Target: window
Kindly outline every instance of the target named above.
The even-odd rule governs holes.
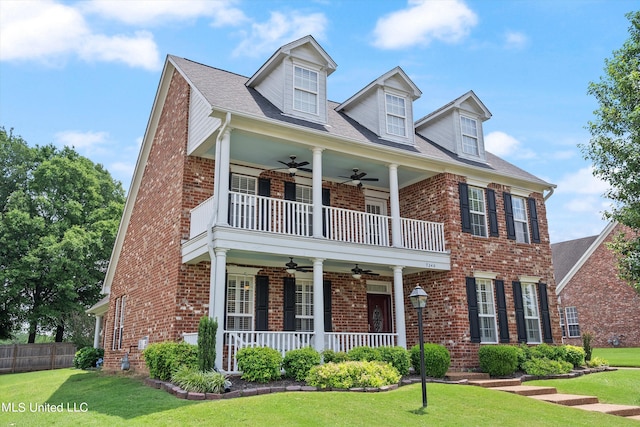
[[[112,350],[122,349],[123,341],[124,320],[125,312],[125,303],[126,297],[124,295],[116,299],[115,305],[114,324],[113,337],[112,346]]]
[[[307,113],[318,114],[318,73],[298,66],[294,66],[294,109]]]
[[[512,196],[512,202],[513,214],[516,237],[516,242],[525,243],[529,243],[529,237],[527,217],[526,206],[525,199],[520,197]]]
[[[565,307],[566,319],[566,325],[568,332],[568,337],[580,337],[580,330],[578,321],[577,308],[575,307]]]
[[[473,187],[469,187],[469,205],[471,225],[471,231],[473,235],[485,237],[487,236],[487,232],[485,203],[484,190],[480,188]]]
[[[522,283],[522,293],[524,313],[527,337],[527,343],[535,343],[533,344],[541,343],[541,335],[539,314],[537,296],[534,283]]]
[[[296,331],[314,331],[313,308],[313,282],[309,280],[302,280],[296,279],[296,283],[295,287],[296,291],[296,297],[295,308],[296,314],[295,319]]]
[[[253,299],[254,279],[252,276],[229,274],[227,281],[227,289],[226,330],[247,331],[253,329],[254,303]]]
[[[463,116],[461,116],[462,146],[463,153],[475,156],[479,156],[479,150],[478,137],[477,124],[476,120]]]
[[[387,133],[394,135],[405,137],[406,135],[406,116],[405,99],[400,97],[389,94],[386,94],[386,111]]]
[[[312,187],[304,186],[300,185],[296,185],[296,201],[299,202],[303,203],[312,204],[313,203],[312,194]]]
[[[476,279],[476,287],[478,310],[479,323],[481,343],[497,343],[497,331],[495,309],[493,289],[492,281],[488,279]]]

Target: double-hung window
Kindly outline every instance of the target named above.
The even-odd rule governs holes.
[[[525,199],[520,197],[512,196],[512,203],[513,215],[515,230],[516,238],[516,242],[525,243],[529,243],[529,235],[527,215],[527,210],[526,206]]]
[[[304,280],[296,279],[295,290],[296,288],[296,296],[295,309],[296,313],[295,317],[296,331],[314,331],[313,306],[313,282],[310,280]]]
[[[462,149],[463,153],[474,156],[479,156],[479,143],[478,136],[477,121],[468,117],[462,116],[460,118],[462,137]]]
[[[112,350],[117,350],[122,349],[123,341],[124,322],[125,316],[125,306],[126,296],[124,295],[116,299],[115,306],[114,322],[113,337],[112,346]]]
[[[538,308],[537,294],[536,291],[535,284],[531,283],[522,283],[522,295],[527,338],[527,343],[534,344],[538,344],[542,342],[541,338],[540,319]]]
[[[298,66],[294,66],[294,101],[293,105],[294,109],[303,112],[318,115],[318,73],[314,71]]]
[[[479,326],[481,343],[497,343],[497,333],[496,314],[494,300],[493,285],[491,280],[487,279],[476,279],[476,289],[478,310]]]
[[[486,208],[484,190],[476,187],[469,187],[469,206],[471,225],[471,231],[473,235],[487,237]]]
[[[386,100],[386,117],[387,133],[398,136],[406,137],[406,111],[405,100],[404,98],[393,95],[387,93],[385,98]]]
[[[565,307],[566,319],[566,326],[568,334],[570,338],[580,337],[580,331],[577,312],[577,307]]]
[[[226,330],[246,331],[253,330],[254,320],[254,277],[252,276],[233,274],[228,274],[227,285]]]

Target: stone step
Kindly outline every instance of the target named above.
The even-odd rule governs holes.
[[[578,405],[572,407],[590,411],[606,413],[607,414],[628,417],[640,415],[640,406],[619,405],[615,404],[596,403],[594,404]]]
[[[470,380],[468,384],[487,388],[501,387],[514,386],[521,385],[521,379],[490,379],[488,380]]]
[[[557,393],[550,394],[532,395],[530,397],[540,400],[567,406],[585,405],[586,406],[592,404],[598,404],[599,400],[596,396],[590,396],[569,394]]]
[[[631,419],[632,419],[640,421],[640,415],[634,415],[632,416],[628,416],[624,418]]]
[[[545,395],[557,393],[556,387],[533,386],[523,385],[516,385],[513,386],[492,387],[493,390],[503,391],[520,395],[524,396]]]
[[[470,380],[486,380],[490,379],[489,373],[473,372],[447,372],[445,378],[451,381]]]

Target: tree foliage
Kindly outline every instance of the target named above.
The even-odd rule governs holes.
[[[594,111],[595,119],[587,124],[591,137],[589,144],[582,147],[586,158],[593,162],[595,175],[608,183],[610,187],[606,195],[614,202],[614,206],[605,214],[609,218],[627,226],[633,231],[640,232],[640,12],[636,11],[626,15],[630,22],[629,32],[630,36],[619,50],[614,51],[611,59],[605,59],[605,75],[597,82],[590,82],[588,93],[596,98],[600,108]],[[620,274],[640,293],[640,237],[634,233],[617,239],[611,246],[618,256]]]
[[[102,282],[114,242],[125,199],[121,184],[113,180],[108,171],[67,147],[59,149],[51,145],[31,147],[21,138],[0,127],[0,284],[0,338],[8,338],[25,324],[29,325],[29,343],[40,329],[56,330],[56,341],[62,341],[65,326],[84,314],[84,310],[99,300]]]

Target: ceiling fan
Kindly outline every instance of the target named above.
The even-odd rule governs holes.
[[[365,274],[373,276],[379,276],[379,274],[375,273],[370,270],[364,270],[359,267],[357,263],[355,266],[356,267],[351,269],[352,273],[352,277],[355,279],[359,279],[361,278],[363,274]]]
[[[290,261],[285,264],[286,273],[293,274],[298,271],[301,272],[312,272],[313,270],[313,266],[300,266],[296,263],[294,262],[292,257],[290,257]]]
[[[368,174],[365,172],[359,172],[359,168],[353,168],[353,174],[348,177],[344,176],[339,176],[342,178],[348,178],[348,180],[343,182],[344,183],[351,182],[356,185],[360,187],[362,186],[362,181],[368,181],[372,182],[379,181],[379,179],[377,178],[366,178],[364,177]]]
[[[296,162],[296,155],[289,155],[290,160],[289,162],[277,161],[287,167],[273,169],[271,170],[276,170],[287,169],[290,175],[293,176],[299,171],[312,172],[312,170],[303,166],[309,165],[309,161]]]

